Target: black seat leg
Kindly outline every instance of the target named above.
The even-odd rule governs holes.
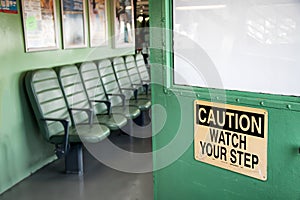
[[[146,111],[142,111],[139,117],[135,119],[135,123],[140,126],[144,126],[148,123],[149,119],[148,120],[149,116],[148,118],[149,114],[149,110],[144,110]]]
[[[80,143],[76,143],[74,144],[70,144],[70,148],[68,153],[65,158],[65,167],[66,173],[69,173],[82,175],[83,173],[83,151],[82,144]]]

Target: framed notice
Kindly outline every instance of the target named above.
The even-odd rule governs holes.
[[[114,45],[116,48],[129,47],[134,47],[135,41],[134,33],[133,4],[132,0],[114,0],[114,19],[115,17],[114,24]]]
[[[106,0],[89,0],[89,11],[90,31],[90,45],[91,47],[104,46],[108,45],[108,34],[107,19],[107,15]]]
[[[300,0],[278,1],[274,0],[244,1],[237,0],[227,1],[174,0],[173,1],[173,33],[174,83],[176,85],[201,87],[202,88],[217,88],[223,90],[232,90],[246,92],[251,92],[300,97],[300,87],[298,86],[300,69],[299,67],[300,57],[298,53],[300,48],[300,30],[299,26],[300,22]]]
[[[267,180],[267,151],[268,129],[268,114],[266,110],[225,104],[221,104],[197,100],[194,103],[194,156],[196,160],[225,169],[255,178],[263,181]]]
[[[1,0],[0,3],[0,12],[15,14],[19,13],[18,12],[17,8],[17,4],[16,0]]]
[[[25,40],[26,52],[47,50],[58,49],[58,40],[57,27],[55,5],[55,0],[22,0],[22,8],[23,24]]]
[[[86,27],[85,21],[86,16],[85,9],[85,1],[83,0],[61,0],[62,15],[63,35],[63,44],[65,49],[72,48],[78,48],[85,47],[87,46]]]

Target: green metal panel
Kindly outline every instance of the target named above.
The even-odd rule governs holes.
[[[153,136],[153,147],[155,152],[163,148],[169,148],[169,153],[165,155],[154,153],[153,160],[153,166],[156,170],[164,160],[176,154],[180,155],[176,161],[159,170],[154,172],[154,195],[156,200],[174,199],[226,199],[230,200],[251,199],[300,199],[300,191],[299,186],[300,182],[298,169],[300,161],[299,148],[300,142],[299,125],[300,113],[300,102],[298,97],[285,96],[234,91],[225,91],[227,104],[266,109],[269,117],[268,130],[267,165],[268,181],[262,181],[194,160],[194,146],[192,142],[194,134],[194,100],[199,99],[208,101],[223,102],[222,91],[218,90],[179,86],[173,85],[172,74],[172,58],[166,49],[170,47],[171,38],[165,36],[169,31],[151,31],[151,46],[157,49],[151,49],[151,69],[152,79],[156,84],[152,87],[153,106],[159,105],[163,107],[167,114],[166,122],[160,131],[161,114],[153,111],[152,116]],[[162,1],[150,0],[151,27],[171,28],[172,16],[170,11],[172,1]],[[167,145],[180,134],[184,135],[187,140],[191,141],[188,145],[179,143],[175,148]]]
[[[62,50],[62,39],[61,29],[59,28],[59,50],[39,52],[25,53],[20,6],[20,1],[17,1],[19,13],[15,14],[0,13],[0,42],[1,46],[0,51],[0,170],[0,193],[1,193],[46,164],[54,159],[53,145],[46,143],[39,132],[34,116],[27,99],[24,89],[23,80],[24,72],[31,69],[42,68],[46,68],[79,62],[92,60],[115,56],[131,54],[134,52],[134,48],[116,49],[112,48],[112,42],[110,41],[107,47]],[[108,20],[112,22],[113,10],[112,5],[113,1],[109,1],[108,7],[109,11]],[[57,11],[58,19],[60,19],[60,14],[59,7],[60,1],[56,0]],[[109,23],[109,35],[112,35],[112,23]],[[60,20],[58,20],[58,28],[61,27]]]

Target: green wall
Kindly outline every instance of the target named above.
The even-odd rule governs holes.
[[[32,173],[46,164],[55,159],[54,153],[54,147],[43,140],[37,126],[33,113],[24,93],[24,86],[22,78],[27,70],[39,68],[47,68],[55,66],[92,60],[134,53],[134,48],[118,49],[113,48],[110,40],[108,47],[62,50],[61,31],[59,27],[60,50],[26,53],[24,51],[24,44],[22,24],[20,8],[20,1],[18,1],[19,14],[10,14],[0,13],[0,42],[1,46],[0,51],[0,170],[0,194]],[[112,1],[108,1],[108,6],[109,14],[108,18],[109,22],[109,34],[112,35]],[[56,1],[58,20],[58,24],[60,21],[60,13],[59,0]]]
[[[299,169],[300,158],[299,154],[300,136],[299,132],[300,128],[300,102],[298,97],[262,94],[234,91],[225,91],[227,104],[267,109],[269,115],[268,132],[267,163],[268,181],[262,181],[194,160],[194,146],[192,142],[194,135],[194,100],[199,99],[208,101],[223,102],[222,91],[179,86],[173,85],[172,76],[172,62],[171,55],[166,51],[170,46],[172,39],[167,37],[168,31],[151,30],[151,59],[152,81],[156,83],[152,90],[153,105],[159,105],[164,108],[167,114],[165,126],[153,137],[153,150],[155,151],[153,159],[154,170],[171,157],[179,156],[172,164],[154,172],[154,196],[156,200],[163,200],[168,199],[179,200],[186,199],[190,200],[197,199],[226,199],[230,200],[251,199],[300,199],[299,183]],[[161,28],[171,28],[171,0],[162,1],[150,0],[150,6],[151,26]],[[158,130],[161,124],[161,114],[153,111],[152,116],[153,131]],[[168,152],[164,154],[158,151],[168,147]],[[179,137],[183,138],[175,145],[171,145]],[[213,98],[209,99],[211,93]]]

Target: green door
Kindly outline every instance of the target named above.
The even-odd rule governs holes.
[[[226,199],[231,200],[250,199],[300,199],[300,175],[299,171],[300,157],[299,153],[300,141],[300,101],[297,95],[268,94],[264,92],[248,91],[229,89],[208,89],[204,87],[176,84],[175,76],[177,72],[174,68],[174,56],[176,52],[172,52],[173,46],[173,34],[170,30],[174,29],[173,20],[173,12],[176,8],[172,1],[162,1],[150,0],[150,16],[151,30],[150,39],[151,43],[150,54],[152,82],[152,90],[153,106],[152,113],[153,141],[154,195],[156,200],[177,199]],[[227,105],[242,112],[248,109],[249,116],[258,109],[266,113],[266,143],[261,143],[256,140],[250,145],[253,153],[260,147],[263,153],[257,153],[259,157],[265,152],[266,158],[263,164],[266,168],[266,173],[264,178],[249,176],[257,161],[255,157],[251,157],[253,166],[246,164],[248,166],[235,171],[195,159],[195,147],[194,143],[195,123],[197,116],[195,105],[196,99],[205,102],[214,102]],[[201,12],[214,12],[216,18],[219,17],[216,9],[221,10],[221,5],[213,11],[202,10]],[[286,76],[293,76],[293,72],[289,71]],[[264,172],[257,170],[256,175]],[[260,5],[263,10],[267,5]],[[290,23],[297,23],[290,18]],[[289,19],[282,17],[279,21]],[[246,117],[240,121],[247,121]],[[204,118],[209,115],[200,115]],[[201,8],[197,7],[199,13]],[[192,14],[197,11],[190,11]],[[269,23],[265,19],[264,23]],[[276,6],[280,5],[277,1]],[[299,34],[297,37],[299,42]]]

